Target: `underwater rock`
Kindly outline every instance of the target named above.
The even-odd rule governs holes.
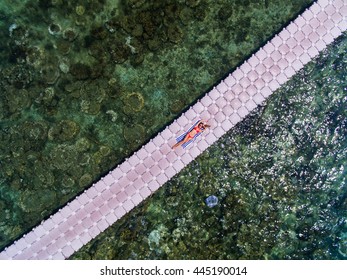
[[[82,100],[80,104],[81,111],[88,114],[92,115],[96,115],[100,112],[100,108],[101,108],[100,104],[92,101],[90,100]]]
[[[27,48],[26,46],[18,45],[12,45],[10,46],[9,59],[8,57],[9,62],[14,63],[18,63],[22,64],[26,61],[27,53]]]
[[[109,52],[111,56],[111,58],[115,63],[120,64],[124,63],[129,57],[131,53],[131,52],[130,48],[125,45],[125,43],[116,42],[109,47]]]
[[[107,146],[101,146],[98,151],[94,153],[93,158],[94,163],[98,165],[105,161],[106,157],[111,154],[111,148]]]
[[[46,84],[51,85],[55,84],[58,79],[60,76],[60,72],[58,66],[59,65],[55,65],[48,63],[49,64],[44,64],[44,65],[40,72],[41,76],[41,78]]]
[[[113,18],[105,22],[104,27],[105,25],[106,30],[111,33],[115,33],[116,29],[117,31],[117,26],[119,25],[117,20]]]
[[[77,152],[85,152],[89,150],[92,146],[92,144],[89,139],[88,139],[84,137],[80,138],[76,141],[75,146]]]
[[[121,18],[122,19],[118,19],[114,22],[118,25],[123,29],[126,33],[131,34],[132,31],[136,25],[137,19],[132,15],[126,15]]]
[[[51,150],[50,157],[53,167],[54,167],[59,170],[64,171],[68,170],[70,168],[74,165],[76,164],[77,158],[77,153],[73,146],[65,145],[66,144],[61,144],[56,146]]]
[[[110,115],[111,121],[114,122],[117,120],[118,116],[118,115],[115,111],[111,110],[107,110],[109,111],[106,111],[106,114]]]
[[[14,179],[10,184],[11,188],[14,190],[21,190],[19,189],[23,188],[23,180],[18,178]]]
[[[132,8],[139,8],[147,1],[145,0],[129,0],[127,1],[126,1],[128,5]]]
[[[93,160],[94,164],[99,165],[100,165],[103,160],[104,156],[103,158],[102,152],[101,154],[100,151],[98,151],[94,153],[93,156]]]
[[[158,50],[160,48],[161,44],[161,42],[157,39],[159,38],[152,38],[154,39],[147,40],[147,46],[149,50],[154,51]]]
[[[83,28],[88,25],[88,21],[87,17],[83,17],[82,16],[75,18],[75,23],[76,25],[81,27]]]
[[[85,11],[85,7],[81,5],[77,5],[79,6],[76,6],[75,10],[76,14],[80,16],[84,15]]]
[[[132,56],[131,55],[130,61],[131,65],[135,67],[143,63],[144,59],[144,55],[142,54],[136,54]]]
[[[55,23],[51,23],[48,27],[48,30],[51,35],[56,35],[60,34],[61,30],[61,26],[59,24]]]
[[[62,60],[61,62],[60,60],[59,67],[60,71],[64,73],[65,74],[67,74],[69,72],[70,68],[68,62],[66,60]]]
[[[82,63],[78,63],[71,65],[70,70],[71,73],[76,79],[81,80],[85,80],[89,78],[90,78],[92,70],[91,70],[90,66],[87,65]]]
[[[110,87],[114,87],[118,85],[117,79],[113,77],[108,80],[108,84]]]
[[[93,64],[91,68],[91,73],[90,77],[91,79],[95,79],[101,77],[103,74],[105,65],[100,59],[100,62]]]
[[[22,46],[27,45],[29,35],[29,31],[21,26],[15,23],[9,26],[9,35],[12,40],[16,46]]]
[[[92,180],[92,176],[89,174],[87,173],[83,175],[79,180],[79,186],[81,187],[85,187],[91,184]]]
[[[99,153],[103,156],[105,157],[109,155],[111,152],[112,151],[110,147],[108,146],[101,146],[99,149]]]
[[[185,3],[186,5],[192,8],[196,7],[200,4],[201,0],[186,0]]]
[[[170,42],[177,44],[181,42],[183,38],[183,32],[181,28],[177,25],[170,25],[168,28],[168,38]]]
[[[95,81],[91,82],[82,84],[80,88],[80,93],[83,98],[83,99],[88,100],[95,103],[102,103],[106,97],[106,92],[103,87],[105,86],[105,84],[101,82],[99,83]]]
[[[68,41],[71,42],[72,42],[77,38],[77,34],[75,30],[72,28],[68,28],[63,31],[63,38]]]
[[[63,120],[56,124],[55,124],[49,129],[48,134],[48,139],[52,141],[56,141],[61,142],[69,141],[75,138],[78,134],[80,130],[79,125],[75,122],[71,120]]]
[[[65,175],[65,177],[64,175],[61,181],[63,188],[70,189],[74,187],[75,183],[74,179],[70,177]]]
[[[112,98],[118,98],[121,94],[121,90],[117,81],[115,82],[117,83],[114,83],[112,82],[116,80],[113,80],[110,85],[110,86],[107,91],[108,96]]]
[[[188,24],[191,19],[193,15],[192,14],[192,9],[186,7],[184,8],[180,11],[179,16],[180,19],[182,24],[187,25],[188,25]]]
[[[145,39],[152,38],[153,38],[158,27],[159,27],[162,20],[160,17],[154,17],[154,16],[151,12],[147,11],[144,11],[139,14],[137,19],[142,25],[144,30],[144,34],[143,35]]]
[[[12,113],[20,112],[25,109],[30,107],[31,103],[30,97],[28,92],[24,89],[19,90],[12,87],[10,87],[5,90],[8,109],[9,112]]]
[[[232,16],[233,11],[231,7],[230,6],[229,4],[228,6],[224,7],[221,8],[218,12],[218,17],[222,20],[224,21],[228,19]]]
[[[139,144],[143,142],[145,137],[145,130],[143,126],[138,124],[137,124],[133,126],[126,126],[123,130],[123,134],[124,138],[128,143],[135,144]]]
[[[80,166],[85,166],[89,165],[90,159],[90,155],[86,153],[81,153],[80,155],[79,153],[78,162]]]
[[[81,111],[88,114],[92,115],[96,115],[99,113],[101,108],[101,104],[107,97],[105,89],[103,88],[104,84],[100,83],[98,83],[94,81],[94,82],[85,83],[81,86],[80,90],[79,99],[81,99],[80,104]]]
[[[43,188],[51,188],[54,184],[55,178],[53,172],[52,172],[46,168],[46,166],[39,161],[34,162],[34,172],[35,176],[33,176],[32,181],[33,187],[40,190]]]
[[[141,37],[143,34],[143,26],[140,24],[136,24],[131,32],[131,35],[135,37]]]
[[[22,146],[25,150],[29,150],[38,151],[43,149],[47,140],[47,133],[48,127],[46,123],[42,121],[27,121],[22,124],[21,129],[23,137],[23,141]]]
[[[97,40],[103,40],[107,37],[108,33],[107,34],[107,29],[101,26],[97,27],[94,27],[91,31],[91,37]],[[99,42],[96,43],[99,44]]]
[[[37,69],[41,65],[43,60],[45,56],[44,50],[37,46],[32,46],[34,47],[29,47],[27,48],[26,57],[26,62],[30,65]]]
[[[168,27],[176,22],[176,19],[178,19],[182,8],[181,6],[175,3],[167,5],[164,8],[164,14],[163,21],[164,25]]]
[[[128,94],[123,98],[123,101],[125,106],[123,108],[124,113],[128,114],[131,113],[135,113],[139,112],[143,109],[144,105],[144,100],[143,96],[139,93],[137,92],[133,92]]]
[[[193,13],[195,18],[200,21],[203,21],[206,17],[207,14],[206,7],[202,5],[194,9],[194,13]]]
[[[53,87],[47,87],[40,95],[39,97],[35,99],[35,102],[44,104],[44,105],[48,106],[52,106],[54,105],[54,101],[55,91]]]
[[[27,190],[22,193],[19,200],[19,205],[22,210],[27,213],[34,213],[38,214],[42,212],[43,210],[47,209],[53,205],[56,199],[56,195],[55,192],[48,189],[43,189],[40,191],[40,195],[37,195],[37,192]]]
[[[33,79],[33,75],[30,67],[25,65],[15,65],[15,66],[5,69],[4,74],[5,77],[8,83],[19,89],[27,88],[29,86]]]
[[[216,196],[212,195],[208,197],[207,197],[205,201],[207,206],[211,208],[215,207],[218,203],[218,198]]]
[[[70,52],[71,46],[70,42],[67,41],[62,39],[58,39],[56,44],[57,50],[58,50],[60,54],[65,55],[66,55]]]
[[[71,82],[66,82],[65,87],[64,85],[64,90],[69,93],[79,92],[78,93],[78,97],[81,95],[79,95],[80,93],[80,89],[82,88],[83,84],[83,82],[81,81],[73,81],[75,82],[69,81]]]

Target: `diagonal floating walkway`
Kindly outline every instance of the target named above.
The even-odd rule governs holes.
[[[299,70],[337,37],[347,29],[347,0],[319,0],[307,10],[219,84],[208,93],[198,102],[132,156],[87,190],[78,197],[20,239],[0,253],[0,259],[64,259],[68,257],[115,222],[149,196],[176,174],[252,111]],[[211,128],[186,149],[171,150],[171,146],[175,143],[175,137],[187,129],[199,118],[207,120]]]

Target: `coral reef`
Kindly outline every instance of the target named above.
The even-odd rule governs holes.
[[[84,152],[88,151],[91,147],[92,146],[91,142],[87,138],[83,137],[81,138],[80,138],[76,141],[75,146],[76,150],[79,152]]]
[[[69,141],[75,138],[78,134],[80,130],[79,125],[75,122],[71,120],[63,120],[56,124],[55,124],[49,129],[48,134],[48,139],[52,141],[62,142]]]
[[[144,99],[142,95],[140,93],[136,92],[131,92],[133,93],[128,93],[123,99],[124,104],[123,111],[126,114],[136,113],[139,112],[143,109],[144,105]]]
[[[100,111],[102,103],[106,100],[106,92],[102,85],[97,83],[85,83],[80,87],[79,91],[79,95],[78,96],[80,100],[80,107],[81,111],[87,114],[93,115],[97,115]]]
[[[60,76],[60,72],[57,64],[49,62],[46,62],[40,71],[41,79],[44,82],[48,85],[54,85],[57,81]]]
[[[76,14],[80,16],[84,15],[85,11],[85,7],[81,5],[77,5],[75,11],[76,9]]]
[[[26,89],[22,89],[18,90],[17,88],[9,87],[6,90],[6,103],[9,113],[19,113],[26,109],[30,107],[31,103],[31,100],[29,94]]]
[[[22,137],[22,146],[25,150],[36,151],[41,150],[43,149],[47,139],[47,135],[48,127],[47,123],[42,121],[27,121],[22,124],[20,128]]]
[[[90,66],[79,62],[71,65],[70,70],[71,74],[78,80],[86,80],[90,78],[91,76],[92,70]]]
[[[71,42],[73,42],[77,37],[77,32],[72,28],[68,28],[63,31],[63,38],[68,41]]]
[[[92,176],[89,174],[84,174],[79,180],[79,185],[80,187],[84,187],[90,185],[90,184],[92,181]]]
[[[19,89],[26,88],[29,86],[33,79],[33,72],[31,68],[31,67],[24,65],[15,65],[12,67],[6,68],[3,73],[4,76],[8,83],[12,85],[16,88]]]
[[[54,168],[62,171],[66,171],[76,163],[77,155],[77,151],[73,148],[75,147],[64,144],[61,144],[59,145],[54,147],[51,152],[50,155],[51,160]]]

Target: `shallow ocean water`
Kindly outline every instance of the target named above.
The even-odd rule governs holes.
[[[160,189],[154,195],[75,254],[71,259],[347,259],[347,223],[346,153],[347,149],[347,34],[345,34],[269,98],[265,104],[256,110]],[[219,200],[217,207],[209,208],[204,200],[214,194]]]
[[[0,127],[0,250],[54,212],[128,156],[167,124],[231,69],[241,62],[312,1],[308,0],[294,1],[210,1],[206,0],[152,1],[68,1],[64,0],[14,1],[5,0],[0,2]]]
[[[3,0],[0,5],[0,129],[0,248],[2,249],[75,196],[139,147],[228,72],[253,52],[312,1],[307,0],[297,1],[268,0],[260,1],[207,1],[202,0],[158,1],[80,1],[74,2],[62,0],[16,1]],[[169,211],[161,212],[151,200],[144,207],[150,209],[150,217],[145,216],[140,220],[125,217],[118,225],[129,219],[120,239],[121,248],[117,254],[105,248],[118,246],[97,239],[87,247],[88,253],[80,253],[87,258],[205,258],[213,246],[217,248],[226,245],[213,236],[205,250],[188,255],[187,251],[197,241],[182,242],[189,238],[185,232],[190,220],[178,213],[168,215],[164,220],[173,219],[168,227],[164,221],[152,227],[150,232],[146,232],[148,220],[153,224]],[[206,207],[204,200],[210,195],[217,195],[220,204],[210,210],[217,212],[225,204],[213,174],[217,172],[210,166],[212,159],[201,157],[207,162],[196,170],[213,178],[205,187],[202,200],[194,188],[188,192],[199,200],[182,202],[186,207],[174,200],[169,206],[190,209],[187,213],[199,213],[194,203],[201,207]],[[335,250],[333,256],[339,258],[338,251],[345,252],[345,234],[336,235]],[[132,241],[138,232],[143,241],[140,252],[133,251]],[[249,254],[223,253],[220,258],[248,258]],[[172,188],[174,195],[158,196],[162,201],[173,200],[180,190],[177,186]],[[214,234],[202,230],[195,238],[207,239]],[[279,249],[279,253],[270,254],[269,258],[289,258]],[[257,251],[256,245],[244,238],[249,250]],[[276,119],[280,113],[275,110],[267,113],[270,119]],[[196,175],[194,170],[185,172],[183,183],[190,179],[189,174]],[[295,236],[293,229],[283,233],[283,238]],[[174,242],[163,245],[166,236],[173,236]],[[308,153],[315,153],[304,145],[297,148]],[[256,151],[251,150],[249,156],[259,160]],[[240,227],[246,234],[252,223]],[[317,104],[322,107],[327,106],[323,97]],[[293,184],[303,184],[298,178],[293,178]],[[253,257],[264,258],[265,254],[255,253]],[[218,157],[227,157],[219,152],[215,152]],[[288,215],[288,223],[293,220],[293,215]],[[259,199],[253,194],[247,198]],[[142,247],[151,249],[145,253]],[[233,167],[233,162],[224,164]],[[114,240],[112,235],[105,240]]]

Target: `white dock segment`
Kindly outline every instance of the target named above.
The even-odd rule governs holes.
[[[103,178],[60,210],[20,239],[0,253],[0,259],[63,259],[67,258],[131,210],[154,192],[162,185],[183,169],[188,164],[245,117],[330,43],[347,29],[347,0],[319,0],[278,34],[261,49],[209,92],[199,101],[147,144]],[[170,147],[175,143],[175,137],[189,128],[198,119],[207,120],[211,128],[185,149],[179,148],[174,150]]]

